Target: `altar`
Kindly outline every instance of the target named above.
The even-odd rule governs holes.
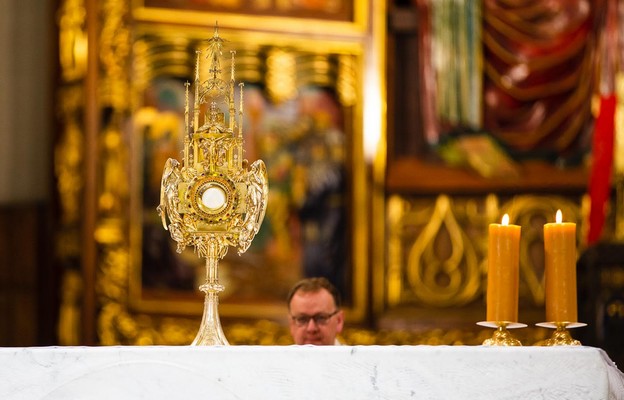
[[[469,399],[624,399],[624,375],[601,349],[588,347],[391,346],[224,346],[202,347],[180,346],[113,346],[109,347],[40,347],[0,349],[0,398],[4,400],[33,399],[176,399],[183,398],[234,399]]]

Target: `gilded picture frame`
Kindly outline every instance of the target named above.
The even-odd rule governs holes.
[[[303,276],[332,274],[317,264],[303,272],[305,254],[314,257],[325,244],[317,242],[306,251],[302,238],[316,235],[321,227],[334,223],[331,255],[323,262],[339,260],[346,269],[334,282],[342,292],[347,319],[352,322],[362,321],[366,315],[368,286],[366,197],[365,163],[362,148],[362,85],[364,62],[363,43],[350,40],[318,40],[274,33],[251,32],[228,29],[219,23],[219,35],[226,39],[226,48],[236,52],[237,79],[244,83],[246,119],[246,158],[251,162],[263,158],[269,172],[269,201],[263,226],[248,251],[240,256],[232,249],[220,263],[220,279],[225,287],[219,308],[223,320],[252,321],[266,319],[284,323],[287,316],[285,300],[290,287]],[[197,319],[201,316],[203,294],[197,289],[204,274],[202,260],[190,249],[180,254],[175,254],[175,243],[164,229],[156,212],[162,169],[167,158],[180,158],[182,111],[180,107],[185,82],[192,78],[195,52],[212,33],[214,28],[180,27],[148,23],[135,26],[132,89],[134,103],[131,126],[131,227],[128,305],[130,315],[166,315],[170,318]],[[335,191],[337,181],[341,185],[337,192],[322,195],[333,199],[323,203],[328,209],[311,211],[324,221],[303,220],[304,212],[301,182],[315,180],[317,188],[325,186]],[[307,118],[313,120],[312,125],[304,126]],[[318,163],[309,161],[320,156]],[[263,120],[270,114],[272,121]]]
[[[143,22],[170,23],[188,25],[205,25],[206,21],[217,21],[224,26],[246,30],[252,27],[256,30],[279,32],[294,34],[318,34],[348,37],[361,37],[365,32],[368,22],[368,2],[364,0],[349,0],[302,2],[292,2],[240,0],[226,2],[211,0],[194,1],[150,0],[133,0],[133,16],[135,20]]]

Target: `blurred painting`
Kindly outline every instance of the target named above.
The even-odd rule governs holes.
[[[286,98],[274,99],[264,84],[257,82],[244,82],[244,122],[245,157],[250,163],[261,158],[267,166],[269,181],[269,197],[265,219],[250,248],[241,256],[232,248],[219,264],[219,280],[226,288],[220,295],[223,304],[284,305],[290,287],[303,277],[325,276],[337,286],[349,305],[352,289],[352,270],[350,233],[352,221],[351,213],[352,183],[349,176],[351,156],[349,150],[353,134],[352,106],[347,107],[342,103],[334,85],[308,79]],[[138,171],[141,203],[140,290],[142,299],[195,299],[204,296],[197,287],[205,281],[205,260],[199,258],[190,247],[176,254],[176,243],[164,228],[156,211],[159,201],[162,171],[168,157],[182,161],[184,125],[185,77],[161,76],[150,81],[144,92],[143,106],[135,112],[133,133],[140,149]]]

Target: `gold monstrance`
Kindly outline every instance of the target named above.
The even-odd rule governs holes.
[[[197,51],[194,84],[194,97],[192,115],[189,110],[189,82],[186,83],[184,157],[182,167],[176,159],[168,159],[164,167],[161,185],[161,200],[157,209],[162,219],[164,228],[169,230],[172,238],[177,242],[177,253],[181,252],[186,246],[193,245],[198,256],[206,258],[206,281],[198,288],[205,293],[204,311],[200,329],[192,345],[229,345],[222,329],[218,312],[218,295],[224,288],[218,281],[218,262],[226,255],[229,246],[237,247],[239,255],[248,249],[264,218],[268,196],[268,179],[264,161],[258,160],[249,166],[247,160],[243,160],[243,83],[239,84],[239,110],[235,109],[235,69],[234,64],[235,52],[231,50],[231,76],[229,82],[222,79],[221,61],[223,42],[216,29],[205,51]],[[207,80],[200,81],[200,56],[205,53],[210,66]]]

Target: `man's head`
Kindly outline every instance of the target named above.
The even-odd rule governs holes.
[[[288,297],[288,305],[290,317],[290,330],[295,344],[334,345],[336,340],[336,336],[343,330],[344,316],[340,307],[341,303],[339,292],[326,278],[308,278],[297,283],[292,289]]]

